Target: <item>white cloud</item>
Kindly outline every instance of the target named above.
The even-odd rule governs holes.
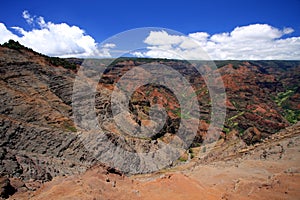
[[[215,34],[210,36],[208,33],[202,32],[191,33],[187,36],[172,35],[164,31],[152,31],[144,41],[148,46],[146,52],[134,52],[133,55],[141,57],[153,57],[187,59],[203,59],[207,58],[203,50],[213,59],[217,60],[220,59],[258,59],[273,59],[300,60],[300,37],[282,37],[295,31],[291,28],[285,28],[281,30],[266,24],[252,24],[247,26],[236,27],[232,32],[228,33],[227,32]]]
[[[284,34],[289,34],[295,31],[294,30],[294,29],[287,27],[289,28],[284,28],[283,31]]]
[[[139,57],[157,57],[161,58],[180,59],[209,59],[203,49],[199,48],[200,46],[199,42],[190,37],[185,36],[181,35],[171,35],[167,33],[168,32],[164,31],[151,31],[148,37],[144,41],[148,46],[148,51],[144,52],[133,52],[132,55]]]
[[[132,53],[136,57],[156,57],[165,58],[188,59],[221,59],[294,59],[300,59],[300,37],[290,37],[287,35],[295,31],[289,27],[281,29],[265,24],[252,24],[250,25],[237,27],[230,32],[219,33],[212,35],[205,32],[199,32],[191,33],[186,36],[183,35],[171,34],[165,31],[151,31],[144,41],[147,46],[146,51],[136,51]],[[24,11],[22,14],[27,23],[33,28],[28,31],[20,27],[13,27],[9,30],[3,23],[0,23],[0,42],[1,44],[11,39],[17,40],[22,44],[37,51],[50,56],[71,57],[111,57],[112,50],[116,51],[116,45],[112,43],[108,43],[101,46],[90,36],[85,33],[81,28],[63,23],[56,24],[52,22],[45,21],[44,17],[31,16],[28,11]],[[11,30],[17,31],[19,34],[14,34]]]
[[[0,24],[0,42],[1,44],[8,41],[10,39],[15,39],[18,37],[15,35],[10,31],[6,28],[5,24],[1,23]]]
[[[205,32],[198,32],[194,33],[190,33],[189,36],[190,37],[196,40],[201,41],[206,41],[209,36],[209,34]]]
[[[40,28],[36,29],[34,27],[31,31],[27,31],[20,27],[12,27],[13,29],[21,34],[21,36],[17,36],[8,30],[5,25],[0,23],[0,42],[3,43],[8,41],[8,39],[13,39],[18,41],[22,44],[33,49],[34,50],[41,53],[52,56],[69,57],[111,57],[109,50],[115,46],[112,44],[99,48],[95,40],[90,36],[86,34],[84,30],[76,26],[71,26],[65,23],[56,24],[51,22],[46,22],[43,17],[31,17],[27,10],[23,12],[23,17],[27,22],[29,24],[34,26],[36,25]]]
[[[132,52],[131,54],[136,57],[145,57],[144,53],[143,52],[135,51],[136,52]]]
[[[178,44],[183,41],[183,36],[173,35],[169,35],[167,32],[163,31],[151,31],[149,35],[145,40],[144,42],[150,45],[174,45]],[[167,40],[164,39],[168,38],[167,39]]]
[[[24,19],[25,19],[27,23],[31,25],[31,23],[32,25],[34,21],[34,17],[31,17],[28,11],[26,10],[24,11],[23,11],[22,15]]]
[[[113,43],[107,43],[101,46],[104,48],[114,48],[117,46]]]
[[[238,41],[249,40],[270,40],[274,39],[279,38],[284,34],[283,31],[266,24],[251,24],[253,25],[244,26],[235,28],[230,34],[231,39],[240,40]]]

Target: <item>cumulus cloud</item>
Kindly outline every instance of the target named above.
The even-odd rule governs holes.
[[[3,23],[0,23],[0,42],[1,44],[8,41],[10,39],[17,39],[17,36],[15,35],[10,31],[9,31]]]
[[[205,52],[209,55],[211,59],[219,60],[228,59],[247,59],[251,60],[270,59],[280,59],[291,60],[300,59],[300,37],[282,37],[295,31],[291,28],[278,29],[267,24],[252,24],[247,26],[236,27],[233,31],[211,35],[207,33],[203,32],[190,33],[189,35],[185,36],[174,35],[170,34],[165,31],[152,31],[144,41],[148,46],[146,52],[134,52],[133,55],[141,57],[159,57],[166,58],[189,59],[206,59]]]
[[[183,36],[174,35],[170,35],[165,31],[151,31],[149,35],[144,41],[146,43],[150,45],[170,45],[177,44],[182,41],[183,37]],[[164,39],[168,38],[167,39],[167,40]]]
[[[274,39],[279,38],[284,34],[283,31],[266,24],[251,24],[253,25],[244,26],[235,28],[230,34],[229,36],[231,39],[240,40],[238,41],[251,40],[270,40]]]
[[[65,23],[56,24],[51,22],[46,22],[43,17],[31,16],[28,11],[23,11],[23,17],[29,25],[35,26],[39,27],[31,30],[27,31],[20,27],[11,27],[16,31],[22,36],[18,36],[9,31],[3,23],[0,23],[0,43],[4,43],[9,39],[13,39],[18,41],[22,44],[33,49],[34,50],[44,54],[52,56],[69,57],[111,57],[109,50],[115,47],[112,43],[105,46],[99,47],[96,41],[90,36],[86,34],[84,30],[76,26],[71,26]]]
[[[154,57],[174,59],[209,59],[203,49],[199,48],[200,46],[199,42],[190,37],[182,35],[172,35],[163,30],[164,31],[151,31],[148,36],[144,41],[148,46],[148,51],[144,52],[133,52],[132,55],[139,57]]]
[[[300,36],[290,38],[288,34],[295,32],[292,28],[288,27],[281,29],[265,24],[251,24],[251,25],[236,27],[230,32],[219,33],[211,35],[205,32],[196,32],[185,35],[172,34],[166,31],[151,31],[147,37],[143,41],[147,47],[146,51],[136,51],[131,54],[138,57],[153,57],[183,59],[213,59],[217,60],[230,59],[273,59],[300,60]],[[23,11],[22,16],[30,26],[31,30],[25,30],[21,27],[13,27],[7,28],[4,23],[0,23],[0,43],[2,44],[10,39],[17,40],[22,44],[44,54],[52,56],[69,57],[111,57],[112,53],[117,51],[115,44],[111,43],[103,44],[101,47],[91,36],[86,34],[85,31],[77,26],[73,26],[66,23],[61,23],[57,24],[52,22],[46,21],[43,17],[30,15],[29,11]]]

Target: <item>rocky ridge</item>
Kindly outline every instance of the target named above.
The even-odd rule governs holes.
[[[73,121],[72,99],[73,85],[79,65],[83,60],[74,59],[62,60],[57,58],[52,59],[32,51],[24,47],[17,46],[18,48],[0,47],[0,94],[1,98],[0,117],[0,169],[1,177],[5,177],[2,185],[13,185],[20,190],[35,190],[44,182],[52,180],[55,176],[65,176],[82,173],[98,162],[94,155],[85,147],[76,126]],[[299,74],[300,64],[296,61],[218,61],[216,65],[225,85],[227,97],[226,105],[227,115],[223,129],[218,131],[223,141],[232,141],[233,136],[241,139],[242,147],[262,142],[273,134],[299,120]],[[149,117],[149,108],[155,104],[165,107],[167,112],[167,121],[162,130],[153,137],[145,138],[128,137],[124,132],[120,132],[112,117],[110,97],[115,83],[128,71],[136,66],[148,63],[164,64],[178,71],[191,82],[197,94],[201,112],[198,130],[191,147],[198,151],[205,136],[210,122],[210,96],[202,78],[193,67],[193,63],[174,60],[123,58],[115,61],[108,67],[98,85],[95,101],[95,106],[99,122],[105,131],[108,140],[131,152],[139,151],[144,152],[158,148],[160,144],[167,143],[175,137],[178,124],[183,116],[179,114],[180,106],[173,93],[166,88],[156,85],[148,85],[138,88],[132,96],[129,104],[131,119],[125,122],[137,127],[142,124],[147,124]],[[152,171],[146,168],[142,173],[147,173],[157,170],[159,166],[153,166]],[[174,163],[170,161],[169,166],[189,159],[184,157]],[[131,158],[130,162],[139,163],[139,158]],[[126,165],[123,171],[131,171]],[[118,157],[110,157],[117,161]],[[78,66],[71,68],[66,66]],[[225,154],[230,152],[224,150]]]

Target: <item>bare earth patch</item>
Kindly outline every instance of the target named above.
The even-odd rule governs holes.
[[[167,199],[185,199],[183,200],[195,199],[299,199],[300,194],[300,123],[299,123],[273,136],[260,144],[242,149],[236,149],[239,145],[239,138],[217,143],[208,154],[200,159],[201,153],[194,158],[188,163],[170,169],[166,169],[157,173],[127,177],[118,173],[109,171],[104,166],[95,166],[83,174],[78,176],[56,177],[50,182],[45,183],[41,188],[34,192],[18,192],[9,199],[43,199],[47,200],[54,199],[144,199],[154,200]]]

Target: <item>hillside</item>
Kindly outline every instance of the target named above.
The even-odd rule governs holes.
[[[12,41],[0,47],[0,94],[1,98],[0,115],[0,151],[1,197],[7,198],[9,194],[23,195],[28,193],[38,199],[55,197],[47,196],[48,186],[56,195],[73,191],[56,191],[61,183],[72,186],[81,179],[88,180],[78,189],[81,194],[86,189],[93,191],[95,187],[101,187],[109,181],[103,181],[107,175],[118,181],[124,179],[123,173],[127,175],[153,173],[163,169],[179,169],[169,183],[169,178],[142,180],[141,184],[151,188],[161,184],[161,187],[167,187],[172,182],[182,178],[188,183],[195,183],[190,190],[196,191],[215,190],[204,187],[198,181],[202,175],[200,168],[216,173],[217,165],[226,171],[229,167],[224,164],[224,159],[229,159],[231,169],[234,163],[246,159],[248,154],[238,158],[236,154],[242,149],[247,149],[268,156],[278,148],[276,138],[282,135],[291,135],[293,146],[298,149],[299,124],[285,132],[277,133],[298,122],[300,115],[300,61],[216,61],[217,70],[221,75],[226,89],[226,116],[225,123],[221,130],[216,131],[222,151],[217,148],[212,148],[208,157],[201,157],[201,152],[205,152],[202,142],[206,138],[211,116],[211,98],[203,78],[193,67],[193,63],[179,60],[123,58],[115,60],[105,71],[103,76],[97,85],[95,97],[95,109],[99,124],[105,132],[104,142],[112,146],[92,146],[98,143],[87,143],[97,150],[97,155],[90,151],[82,138],[88,134],[74,123],[74,111],[72,107],[73,86],[82,59],[65,59],[46,57]],[[194,114],[184,115],[180,112],[181,107],[178,99],[171,90],[160,85],[149,84],[138,88],[132,95],[129,104],[129,117],[121,120],[124,129],[120,130],[114,120],[111,105],[111,97],[114,87],[124,74],[138,66],[147,64],[166,65],[179,72],[190,82],[197,94],[196,98],[200,107],[200,121],[195,138],[186,138],[192,141],[188,147],[179,149],[171,159],[166,152],[159,154],[154,151],[174,140],[181,121],[187,119],[191,122],[199,119]],[[149,124],[150,107],[154,105],[166,108],[166,122],[160,131],[150,136],[133,137],[129,134],[137,133],[141,125]],[[282,167],[270,172],[270,176],[291,168],[295,177],[287,175],[290,181],[299,180],[299,170],[294,168],[300,153],[297,150],[288,150],[282,154],[288,157],[277,158],[273,161]],[[151,157],[165,157],[149,167],[142,163],[142,158],[125,154],[117,148],[125,149],[130,153],[152,153]],[[114,195],[121,195],[125,191],[141,191],[131,195],[148,195],[143,186],[134,185],[132,190],[124,186]],[[180,139],[188,136],[190,127],[184,125],[185,132]],[[101,191],[99,195],[110,195],[110,184],[107,192]],[[252,182],[246,182],[241,182],[248,187],[252,187]],[[84,98],[79,101],[85,105],[89,100]],[[294,156],[296,161],[290,163],[286,161]],[[291,195],[296,195],[295,186],[288,186],[293,188]],[[241,171],[248,171],[250,166],[244,166]],[[99,182],[88,177],[97,177],[99,173]],[[186,166],[187,172],[182,173],[182,166]],[[175,140],[175,145],[180,145],[181,140]],[[33,191],[42,186],[42,189],[33,194]],[[125,184],[132,179],[125,177]],[[286,145],[287,139],[283,140],[281,145]],[[108,167],[107,163],[119,163]],[[229,148],[232,141],[236,147]],[[272,165],[269,159],[266,168]],[[256,160],[256,153],[250,159]],[[127,161],[119,164],[121,158]],[[179,184],[173,187],[186,187]],[[43,186],[43,182],[52,181]],[[92,196],[83,196],[89,200]],[[69,182],[65,183],[65,175]],[[214,167],[209,169],[211,162]],[[278,178],[283,181],[285,176]],[[99,62],[106,63],[107,59]],[[232,160],[228,155],[233,155]]]
[[[271,138],[255,146],[244,146],[238,138],[232,137],[230,143],[221,141],[214,145],[213,150],[208,154],[201,152],[192,160],[188,163],[174,168],[165,170],[151,174],[139,175],[128,177],[115,172],[106,167],[97,165],[88,170],[87,172],[78,176],[60,177],[54,178],[53,181],[45,183],[41,188],[34,192],[31,191],[16,193],[11,199],[79,199],[147,199],[151,200],[170,199],[185,199],[189,200],[198,199],[208,200],[227,199],[243,199],[247,200],[254,199],[275,199],[299,199],[300,170],[299,166],[300,158],[299,154],[300,146],[300,125],[299,123],[276,134]]]

